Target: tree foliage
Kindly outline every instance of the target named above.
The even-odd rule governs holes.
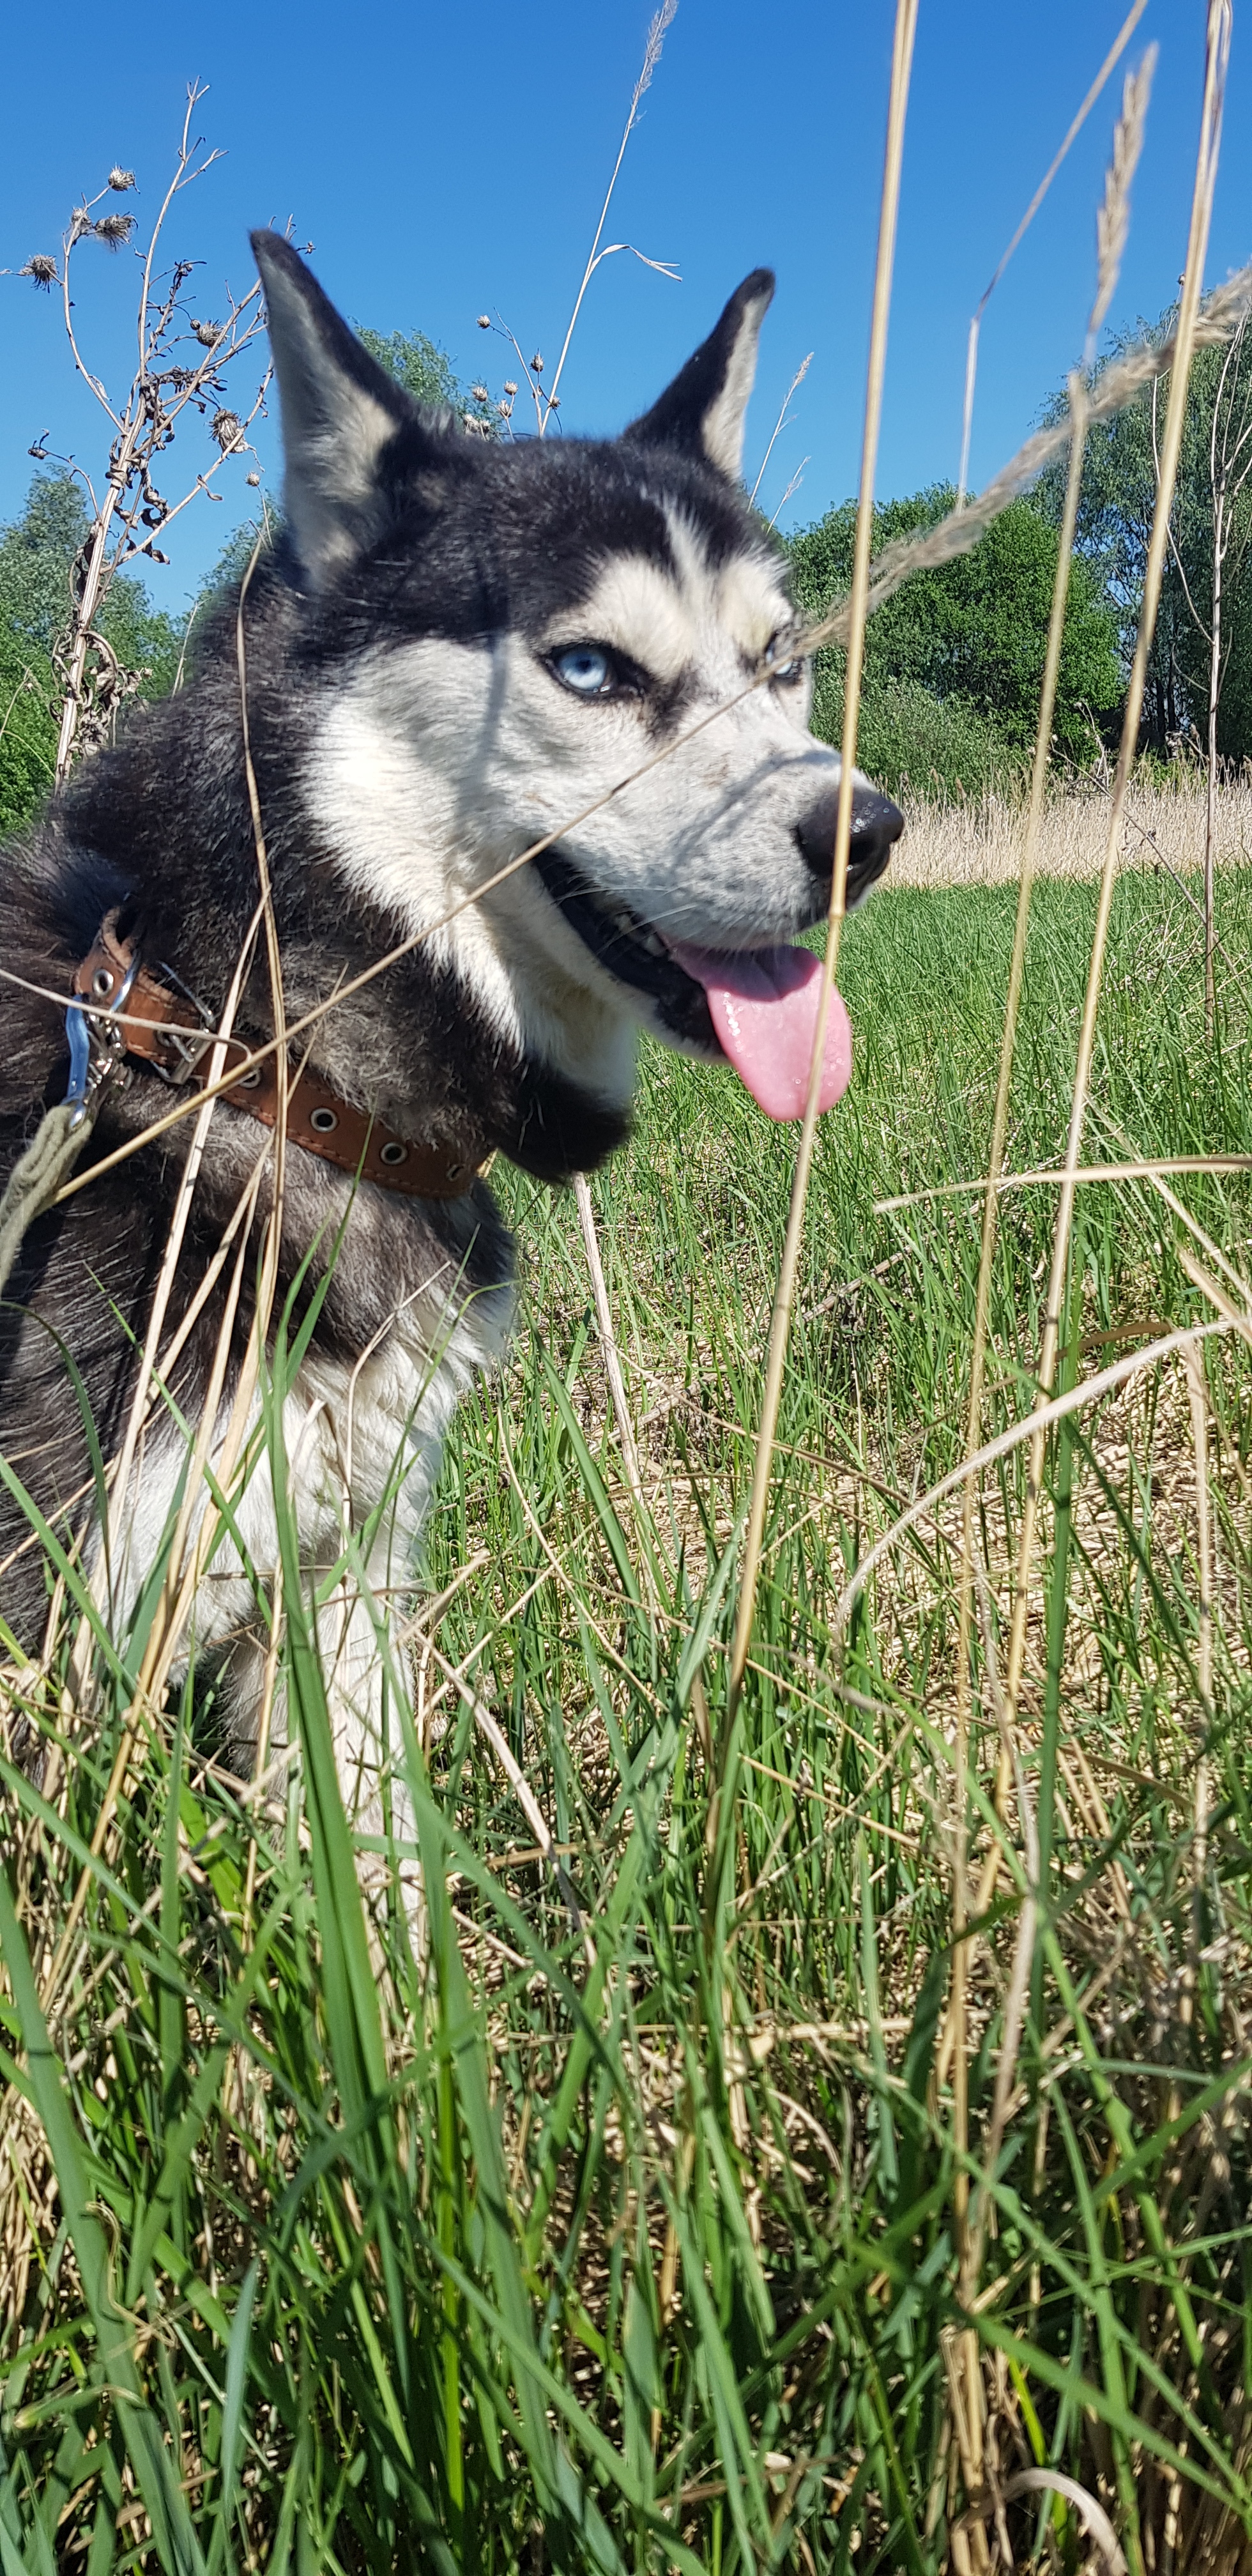
[[[491,410],[484,386],[466,387],[460,381],[445,350],[420,331],[384,335],[355,325],[359,340],[374,359],[423,405],[449,408],[480,435],[498,436],[497,418]]]
[[[88,532],[88,510],[79,484],[66,474],[35,474],[22,517],[0,532],[0,832],[7,833],[26,823],[52,782],[56,745],[56,710],[61,692],[53,656],[70,617],[70,570]],[[167,695],[175,677],[181,638],[181,625],[152,606],[143,584],[134,575],[118,575],[111,586],[99,627],[125,670],[139,675],[138,695],[151,698]]]
[[[467,397],[456,376],[447,353],[420,330],[405,334],[398,330],[386,335],[355,325],[356,335],[370,355],[419,401],[430,406],[447,405],[461,412]]]
[[[1149,662],[1144,717],[1145,743],[1160,755],[1204,734],[1209,682],[1208,632],[1213,587],[1213,429],[1218,400],[1238,410],[1252,402],[1252,347],[1245,336],[1223,381],[1227,352],[1222,346],[1200,348],[1193,360],[1162,593]],[[1117,621],[1122,661],[1128,665],[1139,617],[1157,484],[1156,461],[1169,398],[1170,379],[1166,375],[1121,411],[1093,426],[1088,436],[1076,541]],[[1246,488],[1234,497],[1231,551],[1227,565],[1225,617],[1229,647],[1218,705],[1218,748],[1224,758],[1239,761],[1252,756],[1252,592],[1230,572],[1246,557],[1252,538],[1252,494]],[[1038,506],[1055,526],[1059,521],[1064,486],[1064,465],[1051,469],[1039,486]],[[1176,317],[1163,314],[1153,336],[1165,336]],[[1105,364],[1131,343],[1129,335],[1111,345]],[[1064,407],[1059,395],[1049,416]]]
[[[1056,564],[1057,536],[1046,515],[1026,500],[1011,504],[968,556],[914,576],[873,616],[867,629],[860,757],[884,783],[976,791],[1021,769],[1034,738]],[[1079,557],[1071,570],[1054,728],[1056,751],[1076,762],[1091,757],[1094,725],[1114,707],[1121,690],[1117,624],[1096,569]],[[789,541],[794,583],[799,602],[810,615],[821,612],[850,585],[856,511],[850,501]],[[875,510],[874,549],[932,525],[950,509],[955,495],[947,486],[937,486]],[[842,653],[818,655],[813,728],[825,739],[837,739],[842,721]]]

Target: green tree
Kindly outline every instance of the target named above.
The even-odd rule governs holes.
[[[422,332],[382,334],[354,325],[361,343],[373,357],[422,404],[449,408],[481,435],[499,435],[498,423],[483,385],[466,388],[457,377],[447,353]]]
[[[52,783],[56,745],[55,709],[60,695],[53,655],[70,615],[72,568],[89,526],[86,504],[79,485],[69,475],[35,474],[21,518],[0,531],[0,832],[8,833],[26,822]],[[99,626],[125,672],[139,674],[138,694],[147,698],[163,697],[173,685],[181,645],[182,625],[154,608],[141,581],[124,573],[113,580]]]
[[[432,406],[445,405],[463,413],[468,398],[456,376],[447,353],[422,332],[382,334],[356,324],[356,335],[372,357],[419,401]]]
[[[1200,348],[1193,358],[1171,529],[1145,691],[1144,740],[1163,757],[1181,737],[1200,742],[1207,732],[1214,558],[1213,429],[1218,401],[1237,416],[1252,399],[1252,344],[1246,336],[1223,383],[1227,352],[1223,345]],[[1156,459],[1169,396],[1167,374],[1111,418],[1093,425],[1087,443],[1076,540],[1117,620],[1121,658],[1128,665],[1138,622],[1157,485]],[[1222,660],[1217,710],[1217,749],[1224,759],[1252,758],[1252,591],[1236,574],[1252,544],[1252,493],[1245,487],[1231,498]],[[1059,522],[1064,482],[1063,465],[1042,477],[1036,504],[1054,525]],[[1102,366],[1142,336],[1142,329],[1111,344]],[[1176,318],[1172,311],[1162,315],[1153,336],[1165,336]],[[1046,416],[1057,416],[1065,401],[1059,394]]]
[[[1026,499],[1010,505],[968,556],[914,576],[874,615],[867,629],[861,757],[888,786],[907,778],[915,789],[929,781],[970,792],[1021,772],[1033,743],[1056,564],[1057,536],[1046,514]],[[1053,736],[1060,755],[1085,760],[1092,748],[1092,724],[1113,709],[1121,690],[1117,622],[1096,569],[1079,557],[1071,570]],[[850,585],[856,505],[847,503],[789,541],[796,594],[808,614],[822,611]],[[874,550],[935,524],[953,505],[951,488],[938,485],[875,511]],[[842,723],[842,654],[818,655],[813,729],[836,740]]]

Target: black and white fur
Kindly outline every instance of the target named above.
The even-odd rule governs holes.
[[[294,1020],[411,934],[454,918],[318,1024],[311,1061],[342,1095],[410,1138],[474,1152],[480,1138],[550,1183],[597,1165],[625,1136],[640,1027],[699,1057],[719,1055],[703,991],[671,960],[658,933],[728,951],[777,942],[813,923],[827,905],[839,759],[807,734],[807,666],[786,656],[793,621],[780,554],[749,510],[739,480],[744,414],[772,278],[756,271],[661,399],[616,442],[487,443],[416,405],[369,359],[286,241],[255,236],[284,417],[287,537],[254,574],[244,609],[250,738],[268,850],[288,1018]],[[306,1569],[323,1574],[386,1494],[369,1584],[390,1599],[406,1578],[456,1396],[501,1355],[511,1319],[511,1244],[484,1184],[456,1201],[415,1202],[360,1184],[294,1146],[285,1163],[281,1296],[314,1246],[342,1242],[283,1426]],[[234,599],[203,643],[186,692],[136,715],[118,749],[83,763],[37,833],[5,856],[5,963],[35,984],[62,991],[109,908],[217,1017],[257,899],[257,855],[245,783]],[[87,1441],[67,1362],[77,1370],[107,1457],[124,1426],[190,1127],[185,1121],[32,1229],[0,1319],[0,1444],[44,1513],[93,1557]],[[383,1681],[373,1604],[346,1587],[325,1611],[341,1769],[363,1825],[377,1827]],[[196,1606],[195,1654],[221,1666],[233,1760],[249,1763],[264,1660],[252,1586],[235,1551],[220,1550]],[[62,1014],[6,985],[0,1121],[5,1171],[67,1080]],[[165,1331],[186,1311],[264,1142],[257,1122],[223,1103],[214,1111]],[[120,1557],[108,1567],[111,1618],[123,1635],[140,1580],[157,1555],[186,1457],[184,1437],[162,1412],[144,1435]],[[44,1567],[8,1497],[0,1505],[0,1609],[28,1650],[38,1653],[47,1613]],[[139,1068],[108,1095],[88,1153],[97,1162],[170,1105],[156,1076]],[[880,872],[901,818],[858,784],[851,894]],[[198,1421],[222,1308],[213,1296],[180,1356],[173,1389],[186,1419]],[[275,1569],[275,1518],[264,1464],[239,1505],[240,1536],[262,1581]],[[235,1024],[245,1034],[272,1030],[263,951]],[[465,901],[508,860],[558,828],[557,846],[478,901]],[[672,742],[671,756],[579,822],[574,819]],[[738,696],[734,709],[683,741],[708,710]],[[740,694],[772,650],[776,676]]]

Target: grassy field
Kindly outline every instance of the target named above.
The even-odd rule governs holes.
[[[11,1876],[0,1880],[9,1989],[0,1999],[0,2567],[52,2571],[694,2570],[1111,2567],[1100,2512],[1136,2571],[1252,2569],[1252,2232],[1248,2229],[1252,1819],[1248,1354],[1229,1331],[1071,1411],[1053,1437],[1021,1717],[997,1805],[999,1680],[1025,1452],[1011,1447],[982,1479],[971,1767],[968,2047],[950,2034],[959,1491],[917,1514],[845,1603],[852,1571],[962,1458],[981,1200],[951,1190],[984,1170],[1014,907],[1011,887],[886,891],[848,927],[840,972],[857,1039],[854,1087],[821,1129],[752,1658],[738,1730],[725,1733],[725,1652],[793,1143],[721,1075],[648,1053],[634,1143],[592,1189],[642,1470],[642,1501],[622,1474],[574,1202],[496,1172],[524,1248],[525,1318],[508,1376],[460,1412],[429,1532],[428,1593],[396,1722],[417,1802],[426,1920],[366,1920],[333,1774],[313,1612],[290,1579],[283,1655],[303,1767],[256,1801],[212,1768],[188,1696],[154,1716],[134,1700],[143,1635],[91,1645],[95,1701],[14,1676],[12,1699],[60,1749],[39,1793],[6,1766]],[[1132,869],[1116,895],[1088,1139],[1092,1159],[1252,1155],[1247,1016],[1252,969],[1252,870],[1218,878],[1218,1029],[1205,1040],[1200,924],[1184,890]],[[1252,1174],[1092,1182],[1078,1194],[1063,1384],[1089,1378],[1178,1326],[1214,1318],[1178,1251],[1246,1273]],[[1041,886],[1030,939],[1008,1165],[1026,1173],[1060,1159],[1096,890],[1076,879]],[[1041,1182],[1003,1195],[985,1437],[1028,1413],[1055,1194]],[[969,2392],[979,2392],[982,2510],[966,2521]],[[546,1851],[509,1780],[519,1765],[556,1849]]]

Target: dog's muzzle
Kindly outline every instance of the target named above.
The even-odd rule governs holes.
[[[904,815],[892,800],[873,788],[858,786],[853,791],[851,832],[847,885],[847,909],[853,909],[887,868],[893,846],[904,829]],[[837,785],[816,801],[796,826],[796,839],[807,865],[821,890],[824,905],[828,901],[833,865],[839,793]]]

